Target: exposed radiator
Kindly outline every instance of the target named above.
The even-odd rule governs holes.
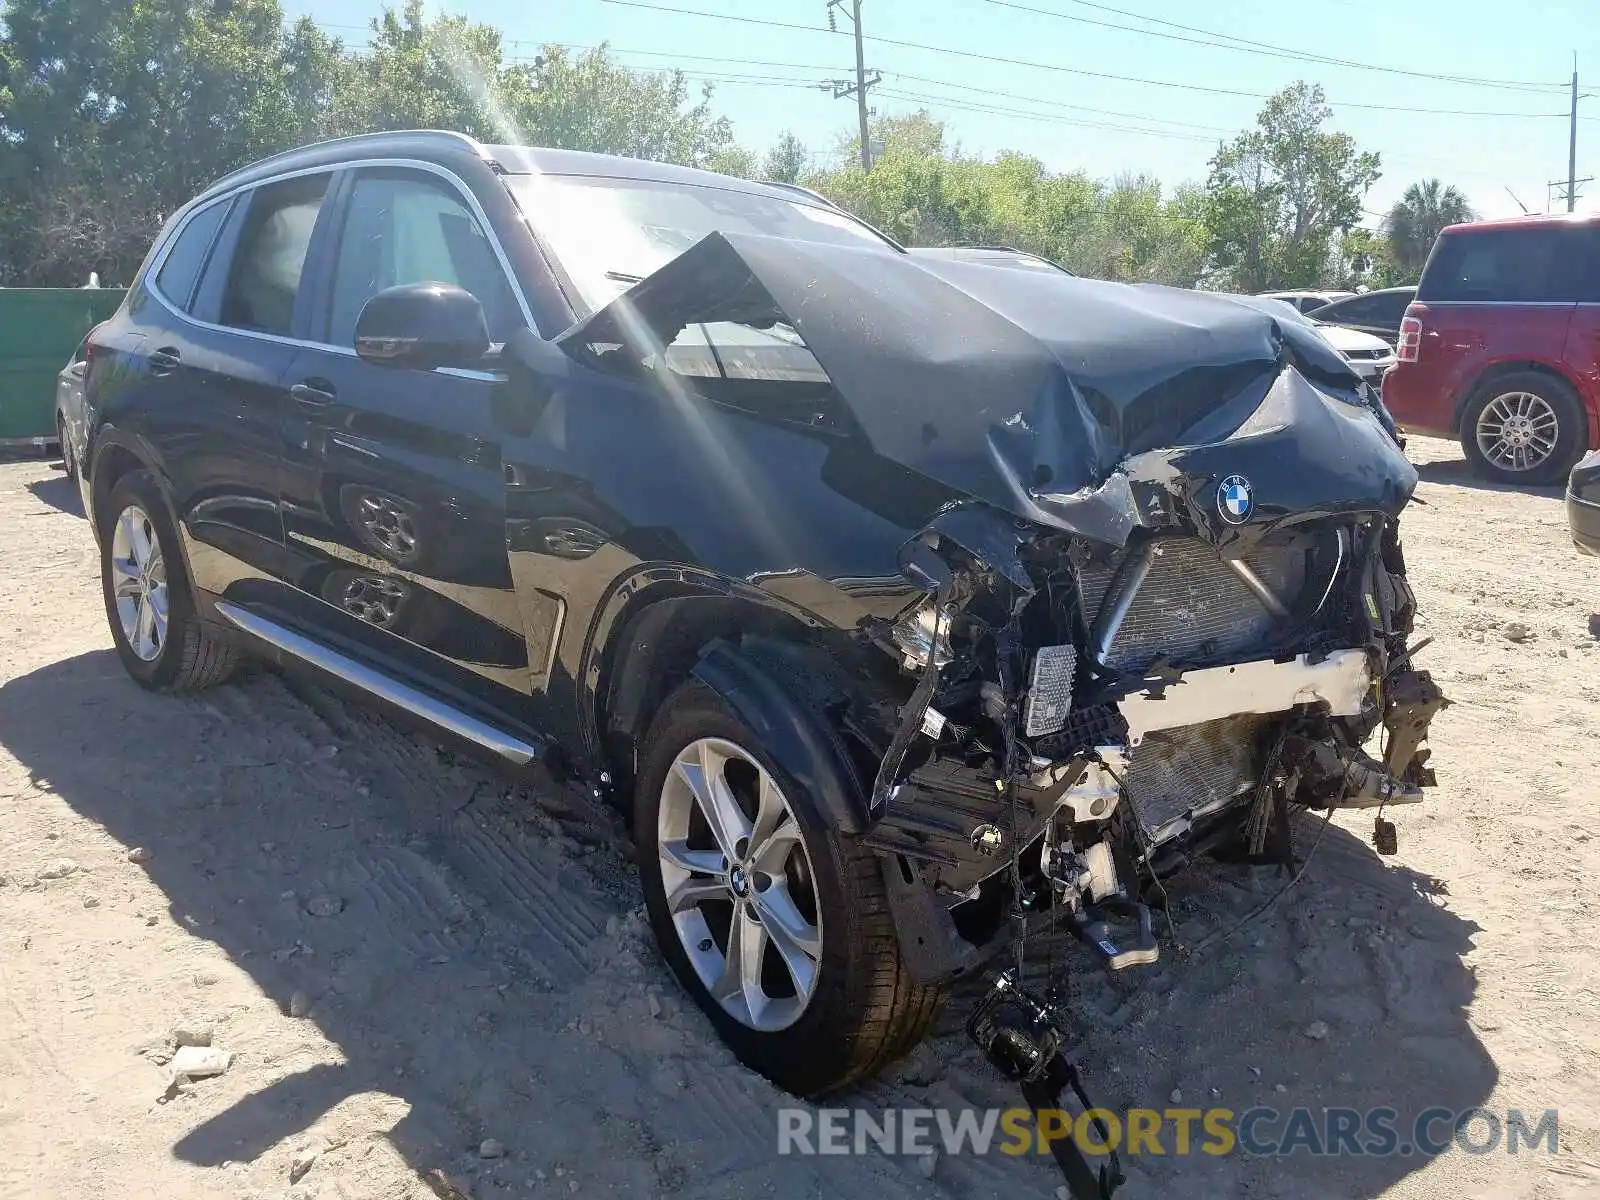
[[[1256,785],[1260,771],[1264,734],[1273,717],[1247,714],[1150,734],[1130,752],[1126,778],[1128,793],[1150,839],[1161,840],[1163,827],[1181,816],[1215,810]]]
[[[1196,537],[1159,538],[1154,544],[1149,572],[1134,598],[1105,657],[1105,666],[1117,671],[1140,670],[1163,656],[1175,666],[1193,665],[1201,661],[1238,656],[1267,641],[1278,619],[1210,544]],[[1281,535],[1266,539],[1249,555],[1248,566],[1286,608],[1291,608],[1306,580],[1308,552],[1314,541],[1310,535]],[[1078,569],[1078,582],[1084,613],[1097,615],[1110,598],[1118,567],[1135,548],[1131,546],[1106,560],[1089,563]]]

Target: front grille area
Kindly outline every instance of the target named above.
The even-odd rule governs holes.
[[[1168,537],[1156,541],[1150,569],[1109,648],[1104,666],[1116,671],[1140,671],[1161,657],[1179,667],[1240,656],[1268,641],[1277,620],[1239,575],[1224,562],[1215,548],[1199,538]],[[1312,540],[1309,535],[1287,534],[1265,538],[1247,558],[1249,566],[1286,608],[1292,609],[1307,576],[1307,559]],[[1078,582],[1085,613],[1096,614],[1110,597],[1112,581],[1131,548],[1078,569]]]
[[[1126,780],[1128,794],[1147,835],[1155,839],[1163,827],[1176,818],[1221,806],[1256,784],[1260,769],[1262,735],[1273,718],[1254,714],[1225,718],[1197,725],[1151,733],[1130,752]]]

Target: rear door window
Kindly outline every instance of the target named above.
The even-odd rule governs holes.
[[[321,175],[291,179],[259,188],[252,194],[231,262],[221,306],[220,323],[231,327],[283,336],[291,333],[295,302],[310,243],[330,177]]]
[[[1579,241],[1584,229],[1554,227],[1510,228],[1441,236],[1430,256],[1419,287],[1419,301],[1517,302],[1572,302],[1577,300],[1583,274]]]
[[[191,216],[178,233],[166,254],[154,285],[169,302],[186,312],[190,310],[195,287],[217,234],[230,207],[229,203],[225,201],[212,204]]]

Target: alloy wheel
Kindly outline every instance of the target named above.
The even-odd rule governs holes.
[[[411,517],[402,507],[389,498],[374,493],[361,496],[359,503],[359,518],[363,529],[383,551],[397,561],[405,561],[415,554],[417,542],[416,529]]]
[[[113,530],[111,557],[114,599],[124,638],[140,661],[151,662],[157,658],[166,642],[169,611],[166,567],[159,540],[150,517],[138,505],[128,505],[118,517]]]
[[[1484,407],[1477,420],[1475,434],[1478,449],[1492,466],[1510,472],[1528,472],[1544,464],[1556,450],[1560,434],[1560,420],[1548,401],[1533,392],[1517,391],[1495,397]]]
[[[400,583],[377,576],[368,575],[355,577],[347,583],[342,593],[342,604],[347,611],[363,620],[385,628],[394,621],[408,593],[408,589]]]
[[[796,816],[775,780],[746,750],[722,738],[701,738],[689,744],[677,756],[663,786],[658,815],[659,862],[668,911],[684,951],[701,983],[730,1016],[745,1026],[765,1032],[784,1030],[800,1018],[815,992],[821,968],[822,931],[812,868]]]

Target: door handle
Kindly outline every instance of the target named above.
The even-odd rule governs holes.
[[[336,389],[325,380],[309,380],[293,385],[289,390],[291,397],[302,406],[313,408],[324,407],[333,403],[336,399]]]
[[[175,347],[163,346],[151,352],[148,360],[152,373],[159,375],[165,375],[178,367],[181,362],[181,354]]]

